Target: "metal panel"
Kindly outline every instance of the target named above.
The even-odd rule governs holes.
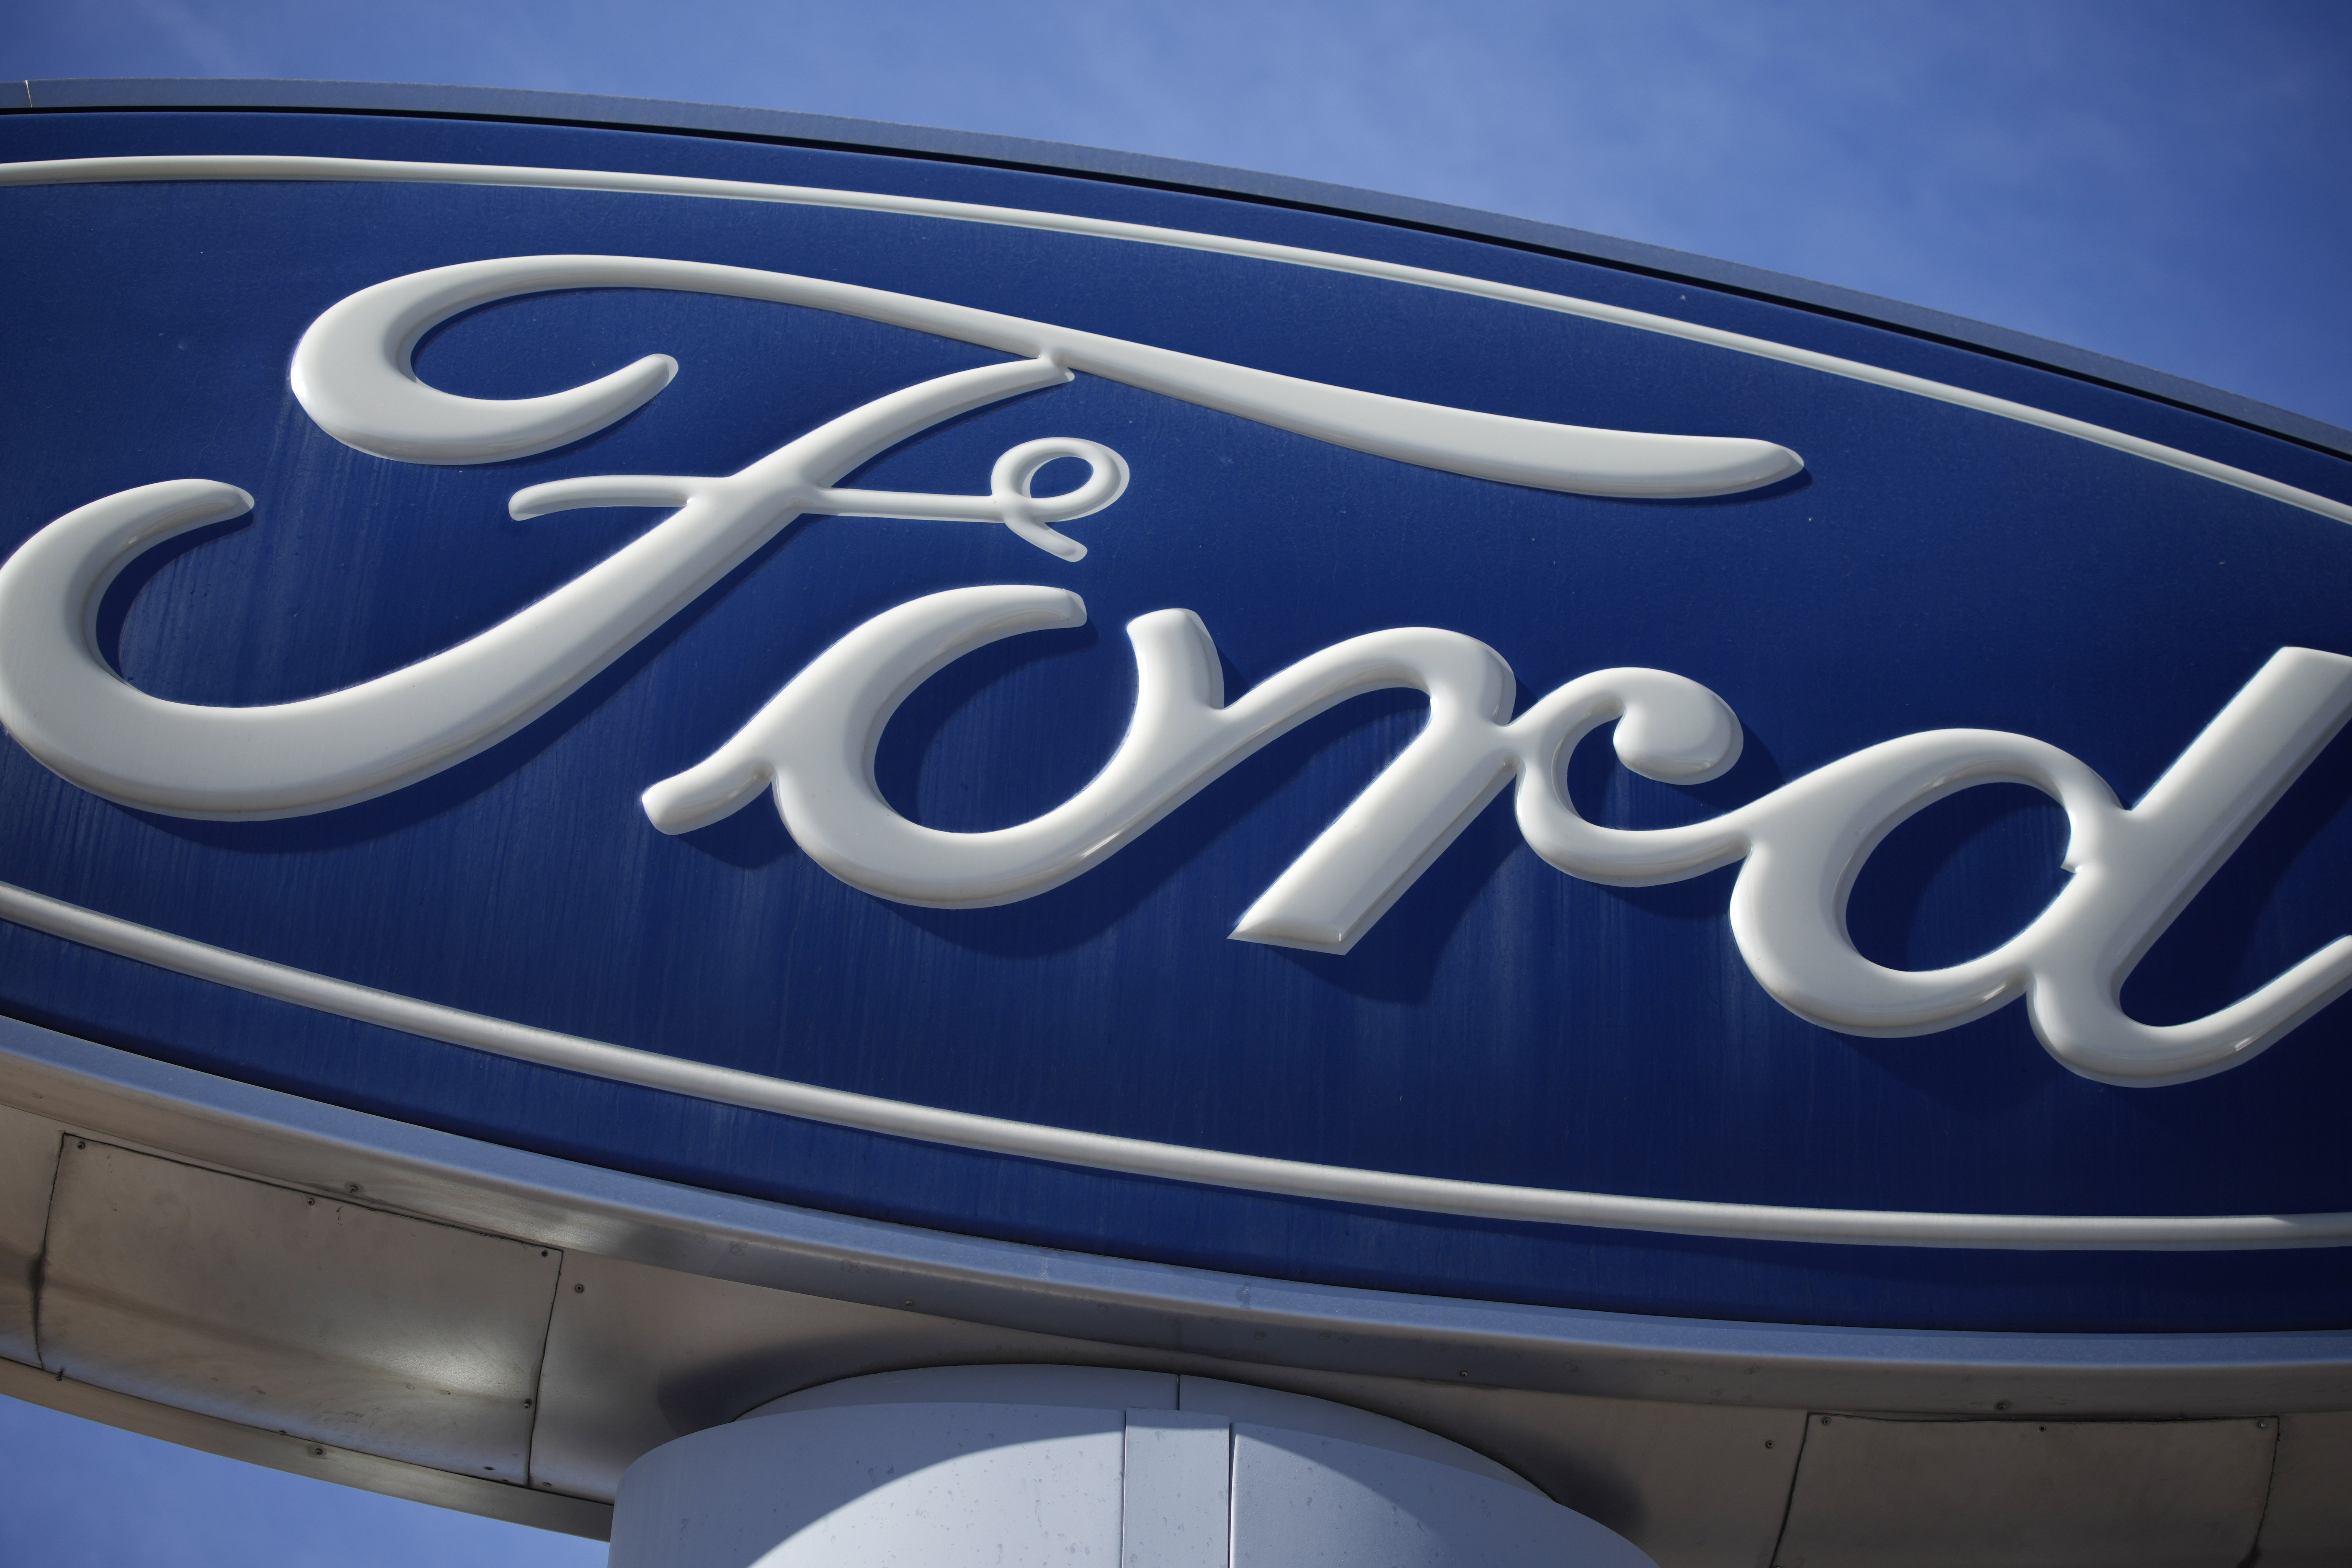
[[[533,1484],[585,1497],[611,1499],[629,1464],[656,1446],[724,1423],[798,1389],[867,1373],[944,1364],[1100,1361],[1108,1347],[724,1281],[575,1253],[568,1256],[549,1331],[532,1461]]]
[[[36,1277],[47,1226],[50,1192],[63,1128],[47,1120],[0,1107],[0,1357],[37,1363],[35,1303]]]
[[[2339,1568],[2352,1561],[2352,1412],[2325,1415],[2295,1415],[2281,1418],[2269,1500],[2258,1544],[2257,1560],[2262,1568]]]
[[[1650,1559],[1620,1537],[1542,1498],[1473,1474],[1388,1450],[1280,1429],[1237,1423],[1233,1431],[1233,1568],[1359,1568],[1372,1563],[1390,1568],[1655,1568]]]
[[[1253,1379],[1372,1411],[1474,1448],[1536,1484],[1547,1496],[1632,1540],[1664,1568],[1766,1568],[1783,1521],[1807,1416],[1801,1411],[1709,1406],[1659,1400],[1602,1399],[1450,1384],[1252,1371]]]
[[[42,1293],[43,1362],[52,1372],[180,1407],[419,1464],[515,1482],[526,1481],[535,1378],[561,1258],[551,1250],[383,1213],[76,1139],[60,1159]]]
[[[1779,1412],[1811,1406],[1953,1415],[2191,1415],[2352,1408],[2352,1333],[2124,1335],[1947,1333],[1730,1322],[1517,1305],[1335,1287],[1095,1257],[840,1216],[604,1170],[389,1121],[171,1066],[8,1019],[0,1019],[0,1102],[37,1106],[79,1129],[327,1194],[361,1184],[368,1200],[430,1218],[670,1270],[838,1301],[911,1309],[1016,1349],[996,1358],[958,1340],[942,1355],[887,1357],[822,1375],[988,1359],[1139,1363],[1121,1352],[1218,1357],[1257,1381],[1318,1394],[1302,1376],[1370,1377],[1598,1396],[1601,1403],[1668,1401]],[[748,1404],[822,1379],[775,1374]],[[1074,1358],[1061,1335],[1095,1345],[1097,1355]]]
[[[590,1539],[609,1538],[611,1510],[608,1503],[529,1490],[508,1483],[440,1470],[204,1415],[47,1373],[34,1367],[0,1359],[0,1394],[190,1448],[317,1479],[463,1512]]]
[[[1773,1561],[1780,1568],[2238,1568],[2252,1550],[2271,1475],[2278,1423],[2271,1419],[2158,1423],[1895,1422],[1822,1415],[1811,1418],[1784,1532]]]

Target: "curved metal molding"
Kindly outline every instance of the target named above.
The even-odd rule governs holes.
[[[2227,1250],[2352,1245],[2352,1214],[2199,1215],[2016,1215],[1790,1207],[1520,1187],[1324,1165],[1076,1131],[851,1093],[560,1033],[378,990],[205,944],[0,882],[0,919],[181,973],[322,1012],[525,1061],[714,1101],[895,1136],[1085,1167],[1261,1192],[1433,1213],[1670,1233],[1858,1245],[2040,1250]]]
[[[2340,456],[2352,456],[2352,431],[2243,396],[2040,337],[1790,275],[1508,216],[1320,182],[1070,144],[806,113],[599,95],[423,84],[226,79],[61,79],[22,81],[25,110],[248,110],[384,114],[525,121],[657,132],[873,153],[1023,170],[1199,194],[1349,217],[1549,254],[1757,299],[1967,349],[2141,395]]]
[[[11,1020],[0,1020],[0,1102],[156,1152],[450,1224],[676,1272],[1095,1343],[1108,1356],[1134,1352],[1520,1390],[1755,1407],[2070,1415],[2230,1415],[2352,1408],[2352,1331],[2206,1335],[1961,1333],[1732,1323],[1470,1301],[1268,1279],[1065,1252],[835,1215],[605,1171],[392,1121],[184,1069]]]

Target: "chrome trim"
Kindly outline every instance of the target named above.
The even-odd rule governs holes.
[[[1257,1278],[1068,1252],[843,1216],[604,1170],[378,1118],[162,1063],[12,1020],[0,1019],[0,1103],[171,1157],[536,1243],[697,1276],[1100,1345],[1107,1361],[1141,1352],[1226,1363],[1620,1398],[1758,1407],[2097,1416],[2267,1414],[2352,1409],[2352,1331],[2148,1335],[1963,1332],[1737,1323],[1457,1300]]]
[[[856,1094],[558,1033],[388,993],[205,944],[0,882],[0,919],[159,967],[273,999],[504,1057],[709,1100],[911,1139],[1092,1168],[1259,1192],[1443,1214],[1693,1235],[1864,1245],[1991,1249],[2236,1250],[2352,1245],[2352,1214],[2116,1216],[2010,1215],[1787,1207],[1509,1186],[1316,1164],[1069,1130]]]

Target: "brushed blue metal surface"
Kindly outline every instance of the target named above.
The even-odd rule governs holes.
[[[449,645],[562,583],[658,515],[619,510],[508,521],[505,497],[538,480],[590,473],[724,472],[867,397],[995,355],[917,333],[799,309],[655,293],[587,292],[494,305],[436,333],[417,365],[450,391],[511,396],[568,385],[654,351],[681,361],[679,379],[642,413],[572,448],[479,469],[418,468],[352,452],[312,426],[284,384],[293,341],[327,304],[384,277],[486,255],[572,251],[671,256],[839,277],[1401,395],[1572,423],[1766,437],[1805,454],[1805,476],[1751,496],[1669,504],[1562,497],[1412,468],[1090,378],[971,416],[882,457],[855,483],[971,492],[1005,446],[1064,433],[1108,442],[1134,467],[1128,497],[1074,531],[1095,552],[1066,565],[992,527],[806,520],[545,720],[439,778],[356,808],[278,824],[193,824],[116,808],[0,750],[0,879],[209,942],[478,1012],[761,1072],[999,1116],[1304,1160],[1515,1184],[1758,1203],[2023,1213],[2240,1213],[2352,1208],[2338,1124],[2351,1068],[2339,1006],[2241,1069],[2175,1089],[2120,1089],[2071,1077],[2035,1044],[2020,1009],[1911,1041],[1862,1041],[1802,1024],[1755,987],[1725,930],[1727,874],[1635,892],[1574,882],[1537,860],[1493,808],[1345,959],[1229,942],[1238,912],[1414,731],[1419,700],[1362,698],[1268,748],[1101,868],[1044,898],[987,911],[913,910],[836,884],[797,852],[765,804],[677,840],[646,825],[636,792],[702,756],[807,659],[858,620],[924,592],[991,581],[1068,584],[1087,597],[1091,626],[1001,644],[935,679],[885,737],[881,778],[902,810],[950,829],[1017,822],[1076,789],[1117,742],[1132,685],[1121,624],[1171,605],[1196,609],[1220,642],[1234,690],[1347,635],[1405,624],[1469,632],[1512,660],[1526,700],[1592,668],[1654,664],[1710,685],[1748,727],[1739,768],[1695,791],[1633,779],[1595,743],[1571,771],[1588,811],[1632,826],[1706,816],[1877,740],[1943,725],[2018,730],[2072,750],[2134,799],[2277,646],[2352,650],[2352,531],[2311,513],[2044,430],[1745,355],[1495,302],[1232,258],[916,218],[646,196],[425,186],[227,184],[1,191],[1,549],[96,496],[158,479],[210,477],[253,490],[257,512],[159,553],[110,595],[100,631],[126,676],[180,700],[256,704],[334,689]],[[1482,1223],[1239,1194],[916,1145],[620,1087],[331,1019],[0,926],[0,1006],[112,1045],[411,1121],[699,1184],[983,1234],[1302,1279],[1688,1316],[1956,1328],[2238,1329],[2338,1326],[2352,1301],[2352,1253],[2036,1255],[1740,1243]],[[2185,410],[1917,339],[1595,267],[1365,223],[1030,174],[609,132],[345,117],[91,114],[0,121],[0,156],[258,150],[685,172],[1044,206],[1345,249],[1631,304],[1982,388],[2352,500],[2352,464]],[[2352,928],[2352,745],[2326,752],[2140,968],[2126,1004],[2152,1022],[2198,1016]],[[1926,813],[1882,848],[1853,903],[1864,951],[1913,967],[1977,952],[2029,918],[2057,887],[2061,822],[2038,795],[1988,787]]]

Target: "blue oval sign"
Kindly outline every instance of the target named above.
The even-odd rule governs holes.
[[[2334,1127],[2349,1068],[2333,1001],[2352,984],[2352,462],[2340,453],[2035,365],[1689,283],[1380,223],[983,167],[555,128],[352,118],[94,115],[8,126],[10,376],[0,578],[0,1002],[17,1016],[210,1071],[593,1163],[843,1211],[1130,1257],[1464,1296],[1704,1316],[1953,1328],[2279,1329],[2343,1322],[2352,1202]]]

